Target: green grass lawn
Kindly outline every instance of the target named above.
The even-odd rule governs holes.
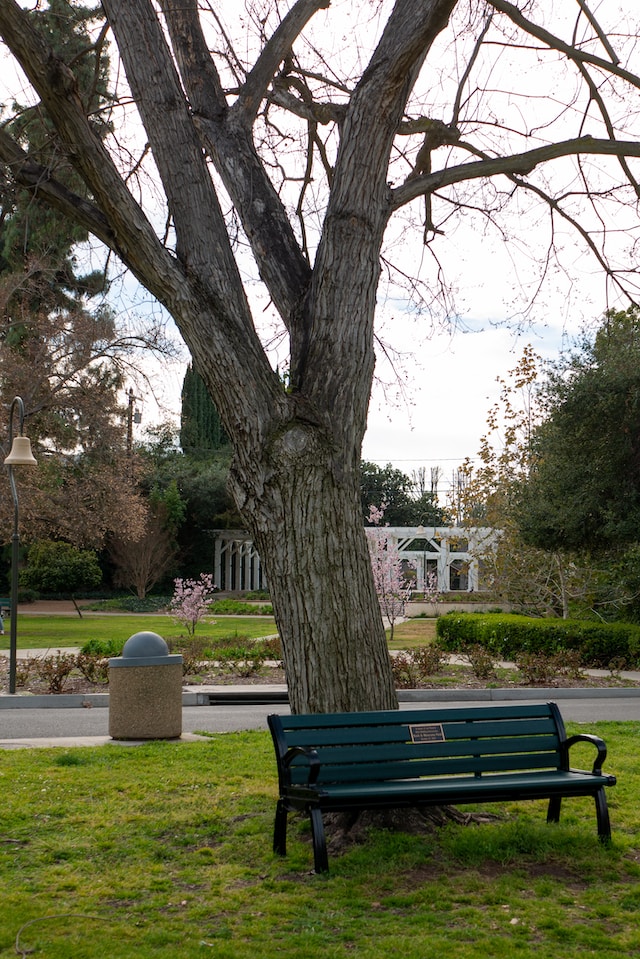
[[[178,624],[169,615],[104,615],[86,614],[81,618],[76,615],[56,615],[48,616],[20,614],[17,623],[18,649],[77,647],[92,639],[127,639],[136,632],[146,630],[155,632],[166,639],[186,634],[184,627]],[[256,638],[277,633],[273,617],[243,617],[223,616],[206,620],[197,625],[196,635],[212,637],[216,639],[235,635]],[[5,635],[0,637],[0,650],[7,650],[9,646],[9,620],[5,624]]]
[[[403,649],[411,649],[436,641],[436,618],[417,617],[408,619],[394,626],[393,638],[389,643],[389,647],[396,650]],[[387,638],[390,634],[390,630],[387,630]]]
[[[90,639],[126,639],[134,633],[143,630],[155,631],[166,639],[183,635],[185,630],[168,615],[107,614],[85,613],[82,618],[76,615],[35,615],[24,613],[18,617],[18,648],[27,649],[60,648],[81,646]],[[257,638],[276,633],[277,629],[273,617],[255,616],[214,616],[198,625],[196,635],[212,637],[216,639],[236,635]],[[391,649],[409,649],[435,640],[435,619],[418,618],[408,620],[395,626],[393,640],[390,644]],[[0,636],[0,651],[9,649],[9,620],[5,621],[5,636]]]
[[[206,955],[222,959],[396,959],[582,959],[590,955],[611,959],[640,953],[640,766],[640,723],[600,723],[588,727],[606,739],[610,756],[605,768],[617,775],[619,784],[609,791],[613,838],[610,848],[598,844],[592,799],[564,800],[562,823],[547,827],[544,802],[487,806],[498,819],[480,825],[446,827],[418,837],[375,830],[364,843],[330,858],[330,876],[314,876],[308,827],[302,819],[291,821],[288,858],[281,859],[270,852],[277,779],[270,737],[264,732],[217,735],[201,743],[154,743],[135,748],[112,744],[97,748],[16,750],[0,753],[0,890],[3,920],[0,924],[0,956],[33,954],[51,959],[195,959]]]

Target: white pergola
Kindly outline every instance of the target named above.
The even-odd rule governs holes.
[[[465,528],[451,527],[419,527],[384,527],[385,534],[397,547],[408,573],[414,581],[414,589],[420,593],[429,588],[432,573],[435,578],[438,592],[477,592],[483,589],[482,576],[483,558],[495,545],[497,534],[494,529],[486,527]],[[214,551],[213,576],[216,587],[224,592],[241,591],[256,591],[268,588],[259,556],[248,533],[241,530],[214,530]]]
[[[457,527],[386,527],[385,533],[396,546],[408,570],[412,570],[415,581],[415,590],[420,593],[428,591],[431,584],[431,573],[435,579],[438,592],[476,592],[483,589],[482,577],[483,559],[488,550],[492,550],[496,541],[496,531],[487,527],[462,528]]]

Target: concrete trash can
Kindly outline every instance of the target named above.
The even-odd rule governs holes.
[[[181,655],[170,655],[167,644],[161,636],[152,632],[140,632],[131,636],[125,644],[121,656],[109,659],[109,735],[115,740],[143,740],[180,738],[182,731],[182,711],[183,659]]]

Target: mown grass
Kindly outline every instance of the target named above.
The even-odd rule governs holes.
[[[0,887],[3,921],[0,925],[0,956],[32,953],[52,959],[191,959],[208,955],[221,959],[297,959],[314,955],[329,959],[466,959],[519,956],[523,959],[576,959],[595,954],[606,959],[640,952],[639,769],[640,723],[599,723],[589,728],[606,738],[610,756],[607,768],[618,775],[619,784],[609,791],[614,839],[607,848],[598,844],[592,800],[565,801],[559,826],[545,825],[545,803],[513,803],[486,807],[499,819],[480,825],[447,827],[418,837],[374,830],[363,844],[330,858],[330,876],[314,876],[308,830],[303,820],[291,822],[288,858],[281,859],[270,852],[276,789],[275,768],[269,736],[262,732],[219,735],[201,743],[154,743],[142,746],[10,751],[0,755]]]
[[[138,631],[153,631],[167,639],[185,635],[185,629],[168,615],[85,615],[81,618],[76,615],[53,615],[49,616],[22,614],[18,617],[17,633],[19,649],[31,649],[79,647],[91,639],[107,640],[112,639],[125,640]],[[197,625],[196,636],[207,636],[216,640],[227,637],[239,636],[257,638],[277,633],[273,617],[241,617],[225,616],[208,618]],[[5,635],[0,637],[0,650],[9,649],[8,620],[5,625]]]
[[[29,613],[21,613],[18,620],[18,649],[64,648],[81,646],[91,639],[107,640],[112,639],[125,640],[134,633],[144,629],[156,632],[165,638],[176,638],[185,634],[185,629],[167,614],[141,614],[85,613],[81,619],[78,615],[36,615]],[[255,639],[276,633],[278,629],[272,616],[238,616],[213,614],[197,626],[196,636],[206,635],[218,639],[236,635]],[[432,642],[435,638],[435,619],[415,618],[396,625],[394,629],[394,639],[389,645],[391,649],[409,649]],[[0,636],[0,651],[9,649],[9,620],[5,621],[5,636]]]
[[[394,626],[393,638],[389,643],[389,648],[394,650],[415,648],[435,641],[436,635],[436,618],[417,617],[408,619]],[[388,638],[390,634],[389,628],[387,634]]]

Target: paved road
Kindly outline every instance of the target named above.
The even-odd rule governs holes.
[[[63,739],[67,745],[70,740],[108,736],[108,707],[82,708],[70,708],[0,709],[0,747],[10,747],[20,740],[42,739],[46,740]],[[267,729],[266,718],[270,712],[287,712],[287,707],[281,704],[261,705],[247,703],[239,705],[224,704],[212,706],[189,706],[183,708],[183,733],[206,732],[215,733],[251,729]],[[640,720],[640,695],[593,698],[557,698],[565,720],[588,724],[601,720]],[[409,708],[419,703],[402,703],[400,708]]]

